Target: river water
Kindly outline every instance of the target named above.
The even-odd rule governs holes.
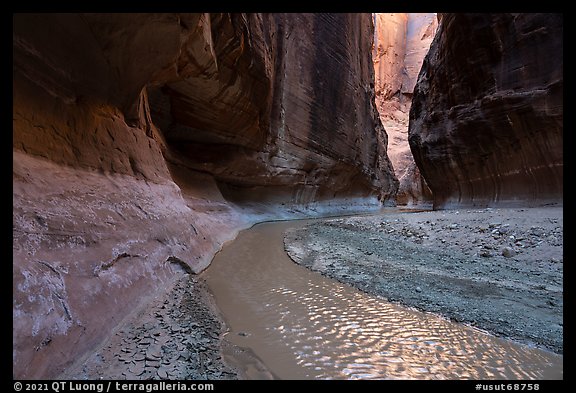
[[[251,350],[277,378],[286,379],[563,379],[563,357],[558,355],[498,338],[474,328],[451,322],[440,317],[396,305],[311,271],[292,262],[284,251],[283,234],[285,230],[306,225],[310,220],[261,223],[241,233],[218,253],[204,276],[229,329],[225,338],[234,344]]]

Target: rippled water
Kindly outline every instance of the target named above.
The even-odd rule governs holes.
[[[230,330],[226,338],[235,344],[252,349],[276,376],[286,379],[563,379],[562,356],[499,339],[476,329],[450,322],[437,316],[398,306],[367,294],[294,264],[285,253],[283,247],[283,232],[289,228],[305,225],[306,220],[260,224],[242,233],[216,256],[205,277]]]

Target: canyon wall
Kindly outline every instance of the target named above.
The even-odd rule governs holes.
[[[173,283],[176,276],[204,270],[219,247],[241,229],[266,218],[283,218],[376,208],[394,198],[398,185],[386,153],[387,137],[374,104],[374,77],[370,51],[374,32],[369,14],[17,14],[13,16],[13,361],[15,378],[53,378],[100,343],[130,314]]]
[[[374,13],[375,35],[372,57],[374,62],[376,90],[376,102],[381,118],[389,137],[388,154],[399,181],[399,188],[396,198],[397,204],[405,205],[431,201],[431,192],[421,176],[413,158],[408,141],[408,121],[413,91],[421,65],[436,31],[437,17],[432,13]]]
[[[563,18],[561,14],[443,14],[437,34],[419,74],[410,113],[409,141],[416,163],[434,195],[434,206],[439,208],[458,205],[483,206],[498,204],[536,204],[561,202],[563,193]]]

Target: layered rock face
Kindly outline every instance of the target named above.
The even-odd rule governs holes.
[[[370,98],[374,96],[372,68],[365,53],[358,49],[371,45],[371,25],[369,15],[325,14],[262,15],[211,17],[212,38],[210,51],[215,54],[207,57],[202,69],[185,79],[167,83],[162,88],[150,90],[152,117],[163,131],[167,141],[188,167],[214,175],[226,197],[236,200],[248,200],[258,193],[272,199],[286,199],[305,203],[317,200],[375,195],[384,200],[389,199],[396,187],[386,155],[386,135],[379,121],[377,112]]]
[[[414,161],[408,142],[408,125],[409,113],[413,91],[421,65],[436,31],[437,23],[436,15],[432,13],[398,13],[384,14],[374,14],[375,34],[373,52],[376,88],[376,101],[382,122],[389,136],[388,154],[400,183],[396,199],[397,204],[417,204],[431,199],[431,194]]]
[[[373,41],[370,14],[261,15],[257,14],[18,14],[14,16],[13,197],[13,361],[15,378],[52,378],[100,342],[129,314],[182,274],[204,270],[214,253],[240,229],[266,217],[295,217],[297,208],[305,214],[314,214],[305,206],[327,211],[360,201],[373,208],[393,197],[398,185],[385,152],[387,139],[374,104],[373,69],[369,52]]]
[[[538,204],[550,201],[562,201],[563,191],[563,19],[561,14],[444,14],[441,20],[438,33],[423,64],[415,90],[410,116],[409,142],[416,162],[434,195],[434,206],[470,205],[479,206],[520,202]]]

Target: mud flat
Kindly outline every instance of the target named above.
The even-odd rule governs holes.
[[[81,361],[60,377],[64,379],[87,379],[142,380],[149,379],[186,380],[245,379],[244,371],[226,363],[224,359],[228,353],[234,353],[237,358],[242,356],[256,368],[260,367],[247,351],[222,342],[221,338],[224,331],[224,326],[218,314],[212,307],[212,302],[202,279],[188,274],[176,282],[173,288],[142,309],[127,318],[127,322],[117,329],[103,346]]]
[[[389,301],[442,315],[446,318],[485,330],[495,335],[562,354],[563,350],[563,207],[554,206],[534,208],[492,208],[473,210],[456,210],[397,213],[318,220],[303,227],[288,230],[284,237],[285,250],[296,263],[353,286],[367,293],[384,297]]]

